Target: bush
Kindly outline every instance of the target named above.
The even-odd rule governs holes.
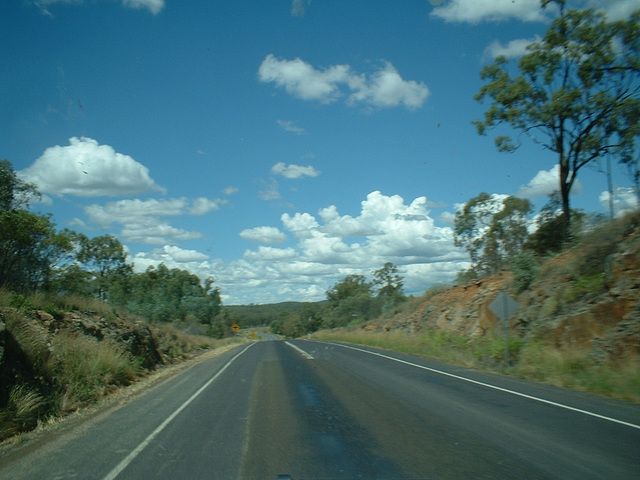
[[[587,295],[592,295],[600,293],[605,290],[606,282],[606,274],[600,272],[599,274],[583,275],[579,277],[576,281],[563,291],[562,298],[565,302],[570,303],[575,301]]]
[[[521,293],[528,289],[535,279],[539,268],[538,263],[534,254],[530,252],[521,252],[513,258],[511,266],[514,278],[514,288],[517,293]]]

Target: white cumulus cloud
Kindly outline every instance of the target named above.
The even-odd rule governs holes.
[[[239,188],[234,186],[229,186],[223,189],[223,193],[226,195],[232,195],[238,192],[239,192]]]
[[[520,187],[516,195],[525,198],[549,196],[555,192],[559,191],[559,183],[560,179],[559,174],[559,165],[555,164],[550,170],[540,170],[529,183],[525,186]],[[577,178],[573,185],[571,192],[572,195],[578,195],[583,187]]]
[[[296,122],[284,120],[277,120],[277,124],[284,130],[288,132],[294,133],[298,135],[302,135],[306,133],[305,129],[296,125]]]
[[[123,5],[130,8],[139,9],[146,9],[150,11],[153,15],[157,14],[164,8],[165,4],[164,0],[123,0]]]
[[[433,10],[432,15],[449,22],[455,22],[478,23],[484,21],[502,21],[510,19],[515,19],[528,22],[545,20],[544,12],[541,8],[539,0],[452,0]]]
[[[404,81],[395,68],[391,63],[386,62],[384,68],[374,73],[367,83],[351,82],[355,88],[355,92],[349,98],[348,103],[353,104],[366,104],[381,108],[387,108],[401,105],[411,110],[421,107],[430,93],[429,89],[423,83],[419,83],[415,81]]]
[[[165,0],[122,0],[122,5],[125,7],[135,9],[145,9],[149,11],[154,15],[155,15],[162,11],[165,5]],[[51,15],[51,13],[47,7],[55,4],[78,5],[82,5],[86,2],[82,0],[34,0],[34,4],[39,8],[43,14]]]
[[[431,92],[424,83],[404,80],[391,63],[386,62],[382,68],[370,75],[354,73],[349,65],[337,65],[324,69],[317,69],[299,58],[293,60],[279,59],[270,53],[263,61],[258,70],[259,81],[273,83],[297,98],[325,103],[330,103],[344,96],[348,105],[360,105],[378,108],[404,106],[411,110],[421,107]]]
[[[176,268],[190,271],[204,280],[212,275],[214,270],[212,263],[208,262],[209,256],[194,250],[183,249],[179,247],[170,245],[166,245],[147,252],[139,252],[134,255],[129,257],[128,261],[133,263],[135,272],[143,272],[150,266],[157,266],[163,262],[170,269]]]
[[[110,145],[99,145],[97,141],[86,137],[71,137],[68,146],[57,146],[48,148],[31,166],[17,173],[26,182],[34,183],[40,192],[56,195],[72,195],[82,197],[111,196],[130,196],[154,190],[164,192],[164,188],[157,185],[149,175],[149,169],[131,157],[117,152]]]
[[[598,0],[579,1],[580,6],[587,8],[594,8],[602,10],[606,13],[610,20],[615,20],[628,19],[631,15],[633,11],[640,9],[640,0],[610,0],[606,1]]]
[[[239,233],[239,236],[247,240],[260,243],[273,244],[277,244],[285,242],[288,236],[275,227],[263,226],[253,228],[244,230]]]
[[[226,304],[269,303],[294,299],[300,301],[317,301],[326,298],[326,290],[349,274],[360,274],[371,280],[373,271],[379,269],[388,261],[397,265],[404,280],[407,293],[419,293],[434,283],[452,281],[458,271],[468,268],[467,254],[453,245],[453,232],[451,228],[436,225],[430,214],[431,203],[424,197],[418,197],[407,203],[400,195],[386,195],[374,190],[362,201],[358,215],[341,215],[335,205],[321,208],[316,214],[300,211],[293,214],[286,213],[281,216],[281,226],[260,226],[239,232],[242,238],[264,244],[244,251],[242,258],[233,261],[211,260],[199,252],[168,245],[132,257],[137,271],[142,271],[150,265],[164,263],[170,268],[186,269],[203,278],[214,276]],[[287,232],[293,239],[292,245],[282,248],[266,245],[286,241]],[[175,203],[173,210],[179,211],[189,207]]]
[[[614,215],[618,217],[630,212],[637,210],[639,207],[638,198],[633,187],[619,187],[614,189],[613,198],[613,203]],[[609,210],[611,196],[609,191],[603,191],[599,196],[599,200],[605,209]]]
[[[491,22],[496,22],[514,19],[526,22],[546,22],[559,11],[553,3],[542,9],[539,0],[450,0],[434,10],[431,14],[448,22],[462,22],[476,24],[484,21]],[[569,0],[566,7],[580,9],[595,8],[604,12],[612,20],[628,18],[634,10],[640,8],[638,0]]]
[[[265,261],[284,260],[295,258],[297,254],[293,248],[288,248],[284,249],[265,246],[259,246],[257,251],[246,250],[243,256],[245,259]]]
[[[505,45],[498,41],[492,42],[485,50],[485,58],[494,59],[501,56],[511,59],[520,57],[527,53],[527,47],[533,43],[540,40],[540,36],[535,36],[534,38],[528,39],[516,39],[509,42]]]
[[[220,210],[220,206],[226,204],[227,202],[226,200],[218,199],[210,199],[203,197],[199,197],[193,201],[191,206],[188,212],[193,215],[203,215],[212,211]]]
[[[193,215],[201,215],[218,208],[221,200],[210,200],[203,197],[197,199],[192,202],[186,198],[176,198],[159,200],[155,199],[139,200],[141,199],[121,200],[101,205],[95,204],[85,207],[85,212],[92,223],[102,228],[110,228],[114,223],[123,226],[120,235],[125,241],[149,244],[169,244],[202,237],[201,233],[173,227],[161,217]]]
[[[302,166],[293,164],[287,165],[283,162],[277,162],[271,169],[271,173],[275,175],[280,175],[286,178],[291,179],[296,179],[305,176],[312,177],[316,177],[321,174],[312,166]]]

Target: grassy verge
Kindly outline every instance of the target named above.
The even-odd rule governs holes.
[[[55,299],[39,296],[27,297],[0,294],[0,317],[6,329],[0,343],[0,440],[54,421],[61,416],[93,404],[106,396],[147,376],[160,365],[148,366],[148,357],[138,356],[132,348],[108,338],[97,338],[73,327],[49,329],[34,311],[44,311],[57,318],[62,318],[62,312],[73,310],[77,316],[83,309],[100,318],[117,317],[117,313],[103,303],[80,298]],[[207,337],[188,335],[167,324],[149,327],[158,356],[166,366],[189,359],[208,351],[244,341],[238,338],[217,340]],[[120,328],[129,321],[132,326],[135,319],[118,318]],[[127,341],[127,330],[121,330],[123,341]]]
[[[589,356],[588,352],[562,351],[538,341],[524,343],[521,339],[514,337],[509,340],[510,367],[504,368],[504,338],[497,334],[489,334],[484,337],[472,339],[457,334],[434,329],[420,335],[411,336],[400,332],[368,332],[361,330],[336,329],[318,332],[312,337],[322,340],[339,341],[375,347],[436,359],[448,363],[504,373],[522,378],[634,402],[640,402],[640,359],[630,359],[616,363],[599,363]]]

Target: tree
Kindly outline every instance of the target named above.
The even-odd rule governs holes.
[[[203,284],[198,276],[187,271],[175,268],[170,270],[164,263],[157,266],[149,266],[145,272],[126,275],[116,275],[116,280],[109,282],[108,298],[113,302],[124,306],[131,312],[146,318],[153,322],[185,322],[191,325],[198,324],[208,326],[209,333],[213,335],[224,334],[223,329],[214,328],[215,319],[219,316],[222,302],[219,289],[213,286],[214,282],[212,277],[207,278]]]
[[[454,220],[454,244],[459,247],[464,247],[470,254],[472,276],[487,275],[498,273],[514,255],[521,251],[528,234],[527,228],[529,216],[532,210],[531,204],[528,200],[510,196],[506,197],[491,195],[484,192],[466,202],[462,209],[456,212]]]
[[[549,196],[549,201],[542,208],[536,219],[537,228],[534,232],[530,234],[525,243],[524,249],[532,251],[539,256],[543,256],[550,253],[557,253],[561,251],[563,247],[563,238],[562,231],[563,221],[562,204],[559,192],[555,192]],[[572,224],[571,227],[572,231],[577,231],[581,227],[584,218],[584,214],[577,210],[571,209]],[[575,237],[572,233],[571,238]]]
[[[33,290],[39,285],[49,268],[49,261],[45,253],[45,241],[54,234],[54,228],[48,217],[34,214],[25,210],[11,210],[9,211],[0,211],[0,287],[18,290]]]
[[[403,277],[397,273],[398,269],[392,262],[386,262],[383,267],[373,272],[373,286],[379,286],[378,293],[378,297],[384,297],[403,298],[402,292],[403,284]]]
[[[330,328],[345,325],[355,320],[359,320],[371,318],[377,313],[377,307],[372,296],[372,285],[366,281],[365,277],[361,275],[352,274],[346,276],[343,280],[335,284],[332,288],[327,291],[328,304],[323,318],[325,327]]]
[[[336,303],[349,297],[364,296],[371,297],[371,284],[367,282],[363,275],[358,275],[352,274],[346,276],[343,280],[337,283],[327,291],[327,297],[330,303]]]
[[[637,148],[635,155],[632,153],[624,157],[621,161],[627,168],[628,175],[633,184],[633,189],[636,199],[636,203],[640,209],[640,148]],[[640,145],[640,139],[636,144],[636,146]]]
[[[100,298],[105,298],[105,293],[108,287],[109,282],[113,280],[116,276],[126,276],[131,274],[132,270],[132,266],[126,263],[126,255],[124,247],[116,237],[112,235],[106,235],[95,237],[90,239],[82,234],[76,234],[75,240],[77,241],[79,249],[76,256],[77,260],[93,273],[97,288],[97,293]]]
[[[639,47],[640,43],[640,9],[627,20],[609,22],[604,15],[593,10],[565,10],[565,0],[542,0],[542,7],[554,2],[559,7],[560,13],[542,39],[529,45],[517,65],[518,75],[511,76],[508,60],[502,55],[481,70],[481,78],[488,81],[474,98],[481,102],[488,98],[492,102],[483,119],[474,121],[480,135],[484,135],[488,129],[506,123],[556,155],[559,166],[559,189],[562,201],[562,239],[568,240],[571,218],[569,196],[580,169],[594,160],[610,152],[628,158],[633,148],[633,142],[639,131],[640,106],[638,77],[640,73]],[[509,136],[497,136],[495,140],[499,150],[509,152],[518,148]]]
[[[0,211],[9,211],[19,209],[26,206],[31,198],[36,197],[40,195],[36,188],[33,184],[26,183],[19,179],[12,167],[12,163],[7,160],[0,160]]]
[[[14,172],[10,162],[1,159],[0,164],[0,286],[16,290],[32,290],[41,286],[48,280],[51,267],[71,245],[65,235],[57,234],[49,216],[35,214],[25,209],[30,199],[39,195],[34,185],[22,182]]]

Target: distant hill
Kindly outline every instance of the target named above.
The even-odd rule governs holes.
[[[224,306],[225,314],[232,318],[234,322],[243,327],[254,326],[271,325],[274,321],[278,321],[290,316],[298,317],[307,303],[299,302],[287,301],[289,302],[283,302],[271,304],[266,304],[234,305]]]

